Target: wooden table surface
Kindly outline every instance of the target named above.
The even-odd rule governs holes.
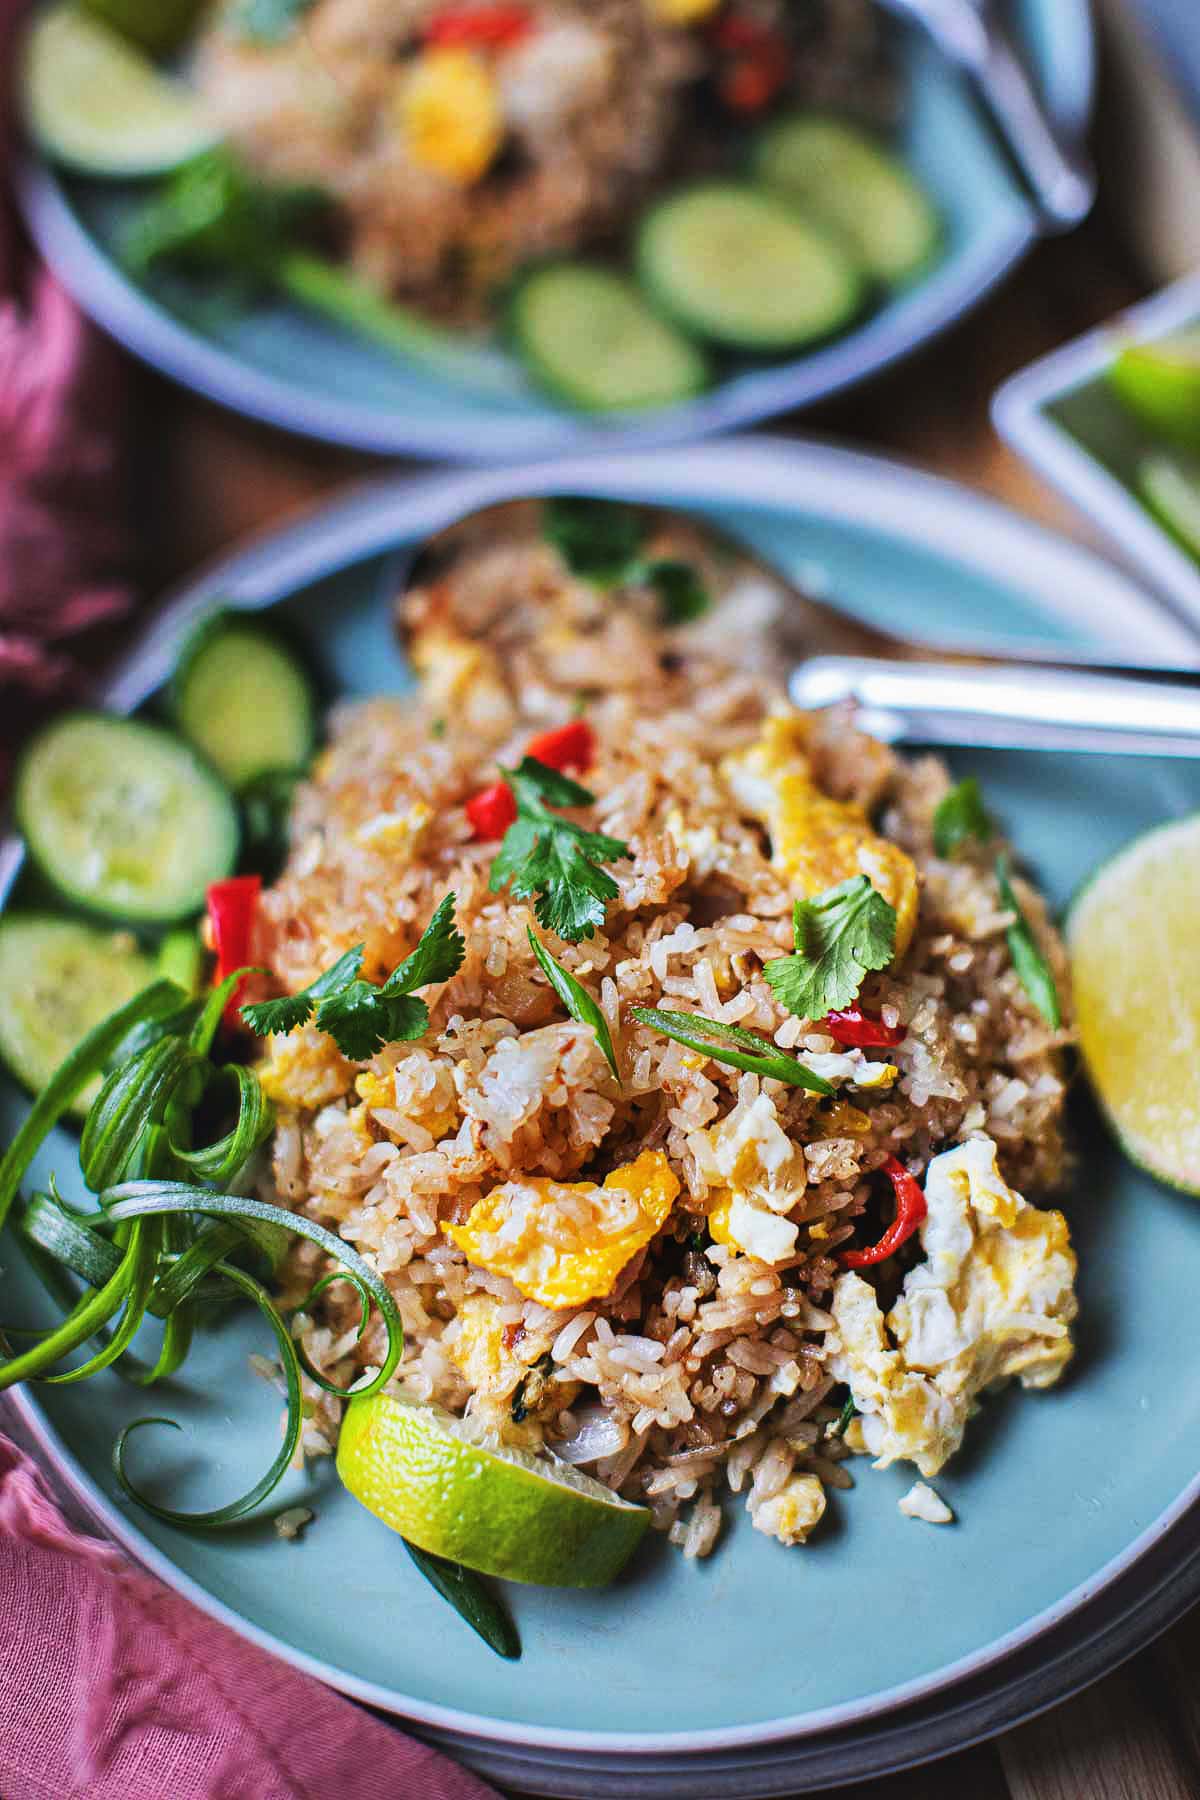
[[[1006,287],[944,341],[865,390],[807,417],[804,429],[900,456],[981,490],[1079,536],[1079,523],[997,440],[988,421],[988,397],[1005,375],[1140,296],[1146,284],[1124,262],[1112,227],[1101,217],[1068,241],[1044,245]],[[854,1789],[861,1800],[1196,1800],[1200,1795],[1200,1690],[1192,1676],[1200,1666],[1200,1617],[1192,1616],[1138,1658],[1084,1695],[999,1740],[927,1768]],[[142,446],[142,550],[147,593],[152,593],[249,532],[276,524],[348,481],[380,467],[375,460],[290,439],[210,407],[151,375],[137,377],[132,435]],[[703,1777],[697,1770],[697,1800],[703,1800]]]

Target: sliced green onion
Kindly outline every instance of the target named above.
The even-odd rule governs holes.
[[[571,1017],[592,1030],[616,1080],[621,1083],[621,1075],[607,1020],[596,1000],[569,971],[562,967],[540,941],[532,929],[528,927],[528,938],[536,958],[552,987]]]
[[[157,980],[94,1028],[73,1049],[35,1101],[22,1126],[0,1162],[0,1228],[4,1223],[23,1177],[42,1143],[82,1090],[98,1074],[131,1031],[149,1019],[160,1017],[168,1004],[178,1005],[183,995],[174,983]]]
[[[151,1128],[162,1123],[169,1104],[186,1077],[200,1066],[197,1055],[179,1038],[162,1038],[109,1075],[86,1118],[80,1144],[80,1164],[86,1184],[96,1193],[122,1178]]]
[[[122,1259],[120,1251],[76,1217],[54,1196],[37,1192],[15,1219],[16,1232],[29,1244],[35,1246],[93,1287],[101,1287],[113,1276]]]
[[[196,1213],[221,1219],[278,1225],[315,1243],[358,1280],[371,1297],[384,1322],[387,1333],[387,1347],[382,1366],[370,1383],[354,1390],[359,1397],[376,1393],[384,1387],[398,1365],[403,1348],[403,1328],[395,1301],[381,1276],[346,1242],[307,1217],[246,1197],[222,1195],[207,1189],[166,1181],[135,1181],[110,1188],[100,1198],[107,1215],[115,1221],[173,1213]],[[221,1264],[223,1273],[231,1265]]]
[[[111,1366],[130,1346],[145,1317],[162,1240],[162,1227],[156,1221],[137,1220],[131,1229],[127,1254],[131,1258],[121,1321],[108,1341],[85,1364],[64,1373],[43,1377],[50,1384],[73,1384]]]
[[[263,969],[247,965],[234,971],[210,990],[191,1030],[190,1039],[191,1048],[201,1057],[208,1057],[229,1001],[247,975],[268,973]]]
[[[152,1424],[165,1424],[178,1431],[177,1421],[158,1416],[133,1421],[122,1430],[113,1451],[113,1466],[116,1477],[127,1497],[167,1523],[194,1528],[219,1528],[241,1520],[273,1492],[288,1470],[300,1440],[303,1423],[300,1369],[288,1327],[262,1284],[230,1263],[215,1265],[222,1275],[255,1304],[271,1326],[280,1354],[287,1386],[287,1414],[281,1447],[265,1474],[245,1493],[222,1507],[196,1512],[179,1511],[159,1504],[134,1484],[126,1468],[127,1445],[132,1434]]]
[[[1014,922],[1008,927],[1005,935],[1015,971],[1024,989],[1043,1018],[1052,1029],[1058,1030],[1062,1022],[1061,1008],[1053,975],[1039,947],[1011,884],[1007,857],[997,858],[996,873],[1002,905],[1015,915]]]
[[[833,1085],[766,1039],[752,1032],[700,1015],[636,1007],[631,1010],[633,1017],[686,1047],[733,1067],[825,1095],[834,1093]]]
[[[509,1614],[480,1576],[461,1565],[433,1555],[403,1539],[406,1548],[415,1565],[441,1596],[451,1604],[469,1626],[498,1654],[507,1659],[519,1658],[521,1651],[520,1640]]]
[[[84,1295],[61,1324],[28,1351],[0,1365],[0,1391],[41,1374],[83,1344],[114,1317],[127,1298],[142,1256],[140,1236],[131,1239],[114,1274],[103,1286]]]
[[[200,1179],[222,1186],[233,1180],[270,1133],[275,1115],[254,1070],[232,1063],[219,1072],[233,1079],[238,1090],[239,1111],[235,1126],[218,1142],[200,1149],[182,1149],[173,1140],[170,1147],[174,1158]]]
[[[360,1320],[356,1336],[360,1343],[368,1327],[370,1316],[370,1294],[356,1274],[335,1270],[322,1277],[300,1303],[296,1311],[307,1312],[315,1300],[333,1284],[340,1281],[346,1282],[354,1288],[360,1300]],[[359,1391],[353,1383],[349,1389],[340,1387],[329,1380],[311,1364],[302,1346],[296,1341],[296,1352],[307,1376],[325,1391],[340,1398],[348,1398]]]

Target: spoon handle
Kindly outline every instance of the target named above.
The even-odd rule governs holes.
[[[857,706],[859,727],[886,742],[1113,753],[1174,757],[1200,757],[1200,671],[1110,673],[1094,668],[1002,662],[965,665],[820,655],[798,666],[789,680],[792,702],[805,711],[848,702]]]
[[[1079,224],[1091,209],[1097,185],[1093,168],[1083,149],[1066,144],[1051,124],[1021,60],[990,5],[982,8],[983,54],[973,71],[976,83],[1007,146],[1036,199],[1046,230],[1064,232]]]

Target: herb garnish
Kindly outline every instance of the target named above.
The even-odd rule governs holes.
[[[983,803],[980,785],[977,777],[966,778],[948,791],[939,803],[933,817],[933,838],[936,854],[942,858],[949,858],[961,844],[972,837],[984,843],[993,835],[992,822]]]
[[[697,567],[679,558],[647,559],[642,555],[648,527],[638,509],[630,504],[576,496],[555,496],[546,501],[543,514],[543,535],[558,551],[572,574],[601,586],[647,586],[658,596],[663,623],[669,626],[687,623],[705,614],[712,600]]]
[[[160,261],[222,270],[258,286],[273,284],[296,237],[328,208],[325,196],[312,186],[265,184],[252,177],[226,148],[215,148],[182,165],[134,214],[122,242],[123,255],[135,272],[143,273]]]
[[[686,1047],[727,1065],[770,1079],[778,1080],[823,1095],[830,1095],[835,1091],[831,1084],[765,1038],[744,1029],[699,1015],[636,1007],[631,1010],[633,1017]]]
[[[851,1393],[847,1398],[836,1421],[827,1428],[827,1436],[843,1438],[845,1433],[854,1417],[858,1415],[858,1409]]]
[[[1018,978],[1038,1011],[1052,1029],[1058,1030],[1063,1022],[1054,976],[1041,952],[1011,884],[1007,856],[997,858],[996,873],[1002,906],[1015,914],[1014,922],[1006,929],[1006,940]]]
[[[413,1041],[422,1037],[430,1024],[427,1004],[415,996],[415,989],[450,980],[462,965],[466,943],[454,923],[455,894],[444,897],[413,952],[379,986],[358,978],[365,946],[355,946],[299,994],[241,1008],[243,1020],[260,1036],[291,1032],[315,1015],[317,1028],[329,1034],[350,1061],[365,1061],[386,1043]]]
[[[593,997],[572,974],[560,965],[530,928],[528,934],[530,945],[541,968],[571,1017],[591,1028],[615,1078],[620,1083],[621,1075],[607,1019]]]
[[[868,972],[887,968],[895,957],[896,911],[863,875],[857,875],[812,898],[796,902],[793,914],[795,953],[767,962],[762,973],[783,1005],[796,1016],[816,1020],[852,1004]]]
[[[477,1574],[461,1565],[436,1556],[403,1539],[413,1562],[430,1584],[453,1606],[468,1625],[498,1654],[507,1659],[520,1658],[520,1642],[513,1622],[501,1603]]]
[[[542,926],[568,943],[591,937],[605,918],[607,903],[618,896],[618,886],[598,863],[628,856],[628,844],[586,829],[548,809],[552,807],[580,807],[594,804],[595,795],[572,779],[527,755],[517,769],[500,771],[516,802],[518,817],[506,832],[491,870],[490,889],[496,893],[509,884],[515,899],[535,898],[535,915]]]

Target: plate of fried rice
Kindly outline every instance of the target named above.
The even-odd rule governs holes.
[[[240,1631],[528,1788],[594,1794],[640,1770],[650,1792],[695,1792],[694,1752],[713,1753],[711,1792],[783,1792],[887,1767],[1006,1724],[1133,1648],[1151,1592],[1192,1593],[1189,1508],[1200,1388],[1180,1355],[1177,1321],[1190,1305],[1187,1203],[1120,1160],[1075,1081],[1070,982],[1055,918],[1095,861],[1151,820],[1198,804],[1188,765],[979,751],[943,759],[886,748],[843,715],[792,711],[771,627],[798,587],[915,638],[1118,647],[1194,662],[1191,638],[1111,567],[949,484],[839,449],[759,442],[373,485],[228,559],[173,597],[101,698],[119,716],[159,693],[214,599],[284,629],[318,674],[326,706],[317,754],[293,796],[283,863],[257,894],[250,942],[259,1081],[274,1110],[252,1191],[343,1241],[386,1286],[404,1327],[391,1410],[437,1419],[459,1450],[585,1477],[649,1528],[615,1582],[538,1586],[519,1543],[503,1591],[523,1652],[503,1661],[461,1627],[405,1557],[395,1530],[442,1549],[355,1468],[370,1399],[344,1398],[386,1362],[387,1344],[318,1244],[300,1238],[274,1276],[304,1367],[303,1431],[272,1522],[195,1534],[134,1504],[109,1454],[146,1399],[111,1374],[17,1399],[56,1464],[115,1534],[167,1580]],[[172,1506],[210,1506],[255,1479],[280,1401],[254,1318],[236,1311],[203,1332],[164,1403],[187,1437],[133,1452],[139,1489]],[[71,1138],[58,1130],[40,1155],[70,1201]],[[346,1025],[391,992],[401,997],[373,1040]],[[440,931],[449,959],[425,964],[417,1014],[412,962]],[[36,1304],[19,1263],[5,1273],[8,1307]],[[515,1501],[491,1487],[497,1541]]]
[[[209,397],[292,430],[374,451],[476,460],[631,442],[681,441],[792,410],[860,381],[947,327],[980,299],[1031,246],[1035,217],[963,82],[914,33],[895,29],[872,0],[818,0],[799,9],[771,0],[538,0],[522,6],[419,0],[402,7],[332,0],[263,8],[237,1],[203,10],[180,60],[219,145],[157,186],[34,154],[21,182],[28,220],[43,254],[86,309],[133,351]],[[1084,0],[1023,0],[1015,22],[1060,129],[1082,131],[1091,105],[1092,43]],[[301,241],[322,257],[274,257],[273,234],[284,219],[307,219],[305,195],[314,201]],[[793,186],[795,142],[771,134],[813,122],[824,148],[805,138],[803,189]],[[880,150],[891,165],[874,197],[848,198]],[[752,274],[746,207],[767,239],[761,277]],[[776,202],[818,228],[805,248]],[[864,257],[842,255],[858,227],[875,240]],[[908,256],[893,241],[906,208],[915,237]],[[822,216],[832,189],[840,220]],[[110,0],[112,18],[138,11]]]

